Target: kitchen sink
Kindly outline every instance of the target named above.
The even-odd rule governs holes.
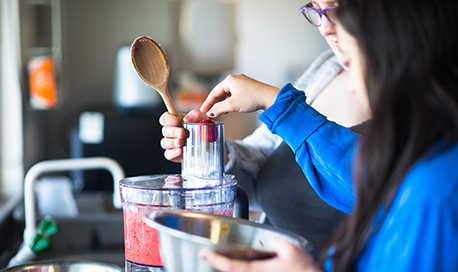
[[[58,233],[50,238],[51,245],[42,251],[38,252],[36,260],[60,259],[83,260],[87,260],[113,264],[123,267],[125,263],[124,250],[123,217],[122,209],[117,209],[113,207],[112,194],[104,191],[84,191],[75,198],[79,213],[78,217],[72,218],[68,218],[58,217],[54,218],[59,229]],[[22,203],[14,210],[13,215],[14,220],[19,224],[24,225],[24,209]],[[44,215],[37,214],[37,219],[40,220]]]

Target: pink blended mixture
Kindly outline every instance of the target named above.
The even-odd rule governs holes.
[[[162,266],[162,263],[159,250],[159,243],[158,234],[156,230],[144,223],[143,219],[142,219],[144,212],[153,210],[151,209],[129,206],[125,205],[123,210],[124,214],[124,225],[125,247],[125,256],[128,261],[133,263],[151,266]],[[231,217],[233,214],[233,209],[222,206],[220,210],[214,211],[212,213]]]

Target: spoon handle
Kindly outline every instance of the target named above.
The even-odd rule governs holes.
[[[169,113],[175,116],[178,116],[178,113],[171,97],[169,93],[170,92],[163,92],[165,93],[160,93],[162,97],[167,109]]]

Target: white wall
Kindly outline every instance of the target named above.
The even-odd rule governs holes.
[[[294,82],[318,54],[329,48],[323,37],[319,33],[318,29],[310,25],[298,10],[306,2],[299,0],[237,0],[237,30],[236,59],[234,73],[242,73],[272,85],[280,87],[289,82]],[[251,114],[230,114],[221,118],[226,124],[226,136],[230,138],[241,139],[250,134],[260,123],[257,119],[258,112]]]
[[[310,25],[299,11],[300,7],[307,2],[296,0],[238,0],[238,11],[239,35],[237,49],[237,58],[236,71],[280,87],[289,81],[294,81],[299,73],[303,72],[313,59],[321,52],[329,48],[324,39],[319,33],[317,28]]]

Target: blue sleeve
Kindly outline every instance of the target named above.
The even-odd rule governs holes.
[[[287,84],[280,91],[274,104],[261,114],[258,118],[268,127],[271,132],[280,136],[290,147],[296,155],[296,161],[301,167],[308,181],[320,197],[330,205],[348,214],[352,211],[355,193],[353,189],[351,163],[358,135],[348,129],[328,120],[305,102],[305,93],[295,89],[291,84]]]

